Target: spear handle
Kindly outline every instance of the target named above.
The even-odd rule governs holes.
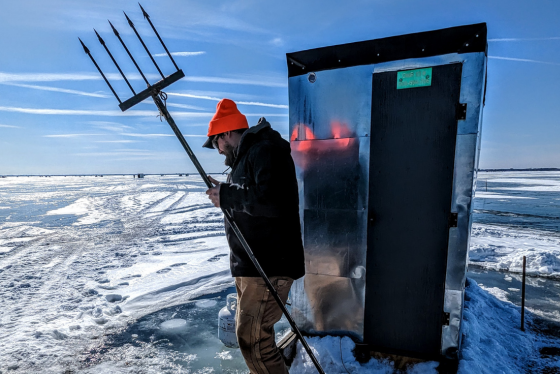
[[[221,208],[228,223],[233,230],[261,277],[264,281],[268,289],[273,296],[283,313],[313,362],[316,368],[320,374],[325,374],[321,366],[311,350],[292,317],[284,305],[277,292],[257,260],[252,251],[234,220],[230,212]],[[152,97],[157,107],[165,118],[185,150],[209,189],[213,186],[201,165],[172,118],[158,95],[154,94]]]

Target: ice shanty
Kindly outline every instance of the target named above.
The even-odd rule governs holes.
[[[294,283],[292,312],[297,323],[306,334],[334,334],[349,335],[372,351],[422,358],[455,358],[460,349],[462,336],[461,327],[473,197],[477,171],[485,90],[487,57],[487,31],[485,23],[314,49],[287,54],[289,81],[289,125],[292,154],[296,163],[300,193],[300,209],[306,260],[306,276]]]

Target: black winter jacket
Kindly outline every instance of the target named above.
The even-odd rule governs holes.
[[[294,163],[290,154],[290,144],[275,131],[265,119],[261,118],[256,126],[250,128],[244,133],[236,150],[236,157],[226,183],[220,186],[220,206],[230,211],[234,219],[267,276],[286,276],[297,279],[305,274],[304,259],[299,212],[299,196]],[[234,277],[258,277],[259,274],[230,226],[226,223],[226,234],[231,251],[230,258],[231,272]]]

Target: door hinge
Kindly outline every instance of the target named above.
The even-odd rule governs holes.
[[[442,325],[447,326],[449,326],[450,320],[450,313],[446,312],[443,312],[442,317]]]
[[[458,223],[458,213],[450,212],[448,220],[449,227],[457,227]]]
[[[467,108],[467,104],[465,103],[458,103],[457,107],[456,108],[456,119],[459,120],[465,120],[466,118]]]

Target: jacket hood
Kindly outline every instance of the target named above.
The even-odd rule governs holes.
[[[281,136],[277,131],[273,130],[268,121],[263,117],[261,117],[256,125],[244,132],[238,146],[235,150],[235,158],[237,159],[243,154],[254,144],[261,141],[269,141],[280,147],[284,148],[290,153],[290,144],[284,139]]]

